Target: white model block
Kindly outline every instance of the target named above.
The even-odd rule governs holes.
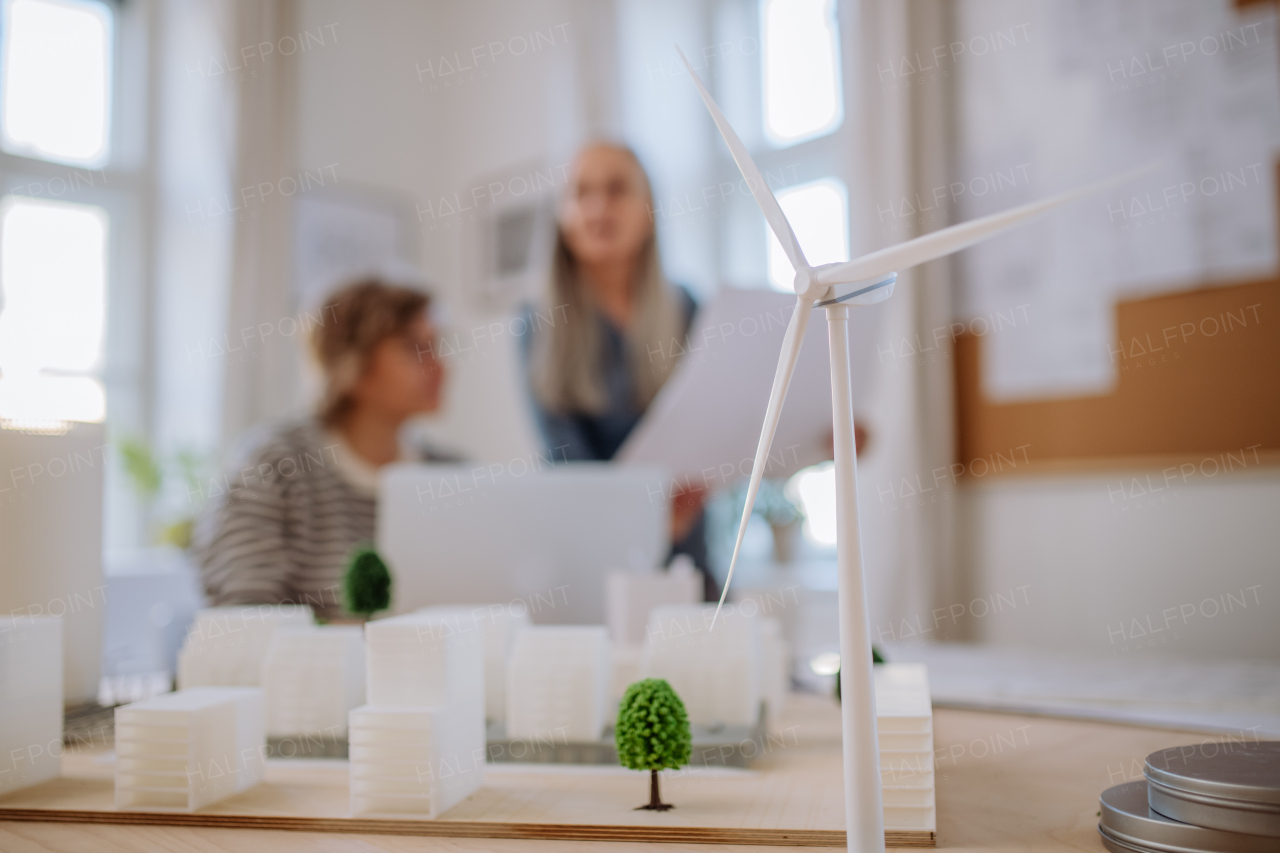
[[[366,623],[367,703],[349,713],[349,742],[351,807],[354,815],[384,814],[434,818],[478,789],[484,781],[485,742],[484,645],[457,633],[446,618],[422,614],[410,614]]]
[[[484,653],[486,719],[499,722],[505,719],[505,688],[507,663],[516,632],[521,628],[531,624],[527,608],[521,601],[519,609],[507,604],[469,605],[444,605],[418,609],[418,614],[441,619],[451,625],[460,637],[476,638],[483,643]]]
[[[311,608],[304,605],[245,605],[202,609],[198,612],[188,632],[178,656],[177,686],[180,690],[200,686],[259,686],[262,665],[272,633],[278,627],[304,627],[315,624]]]
[[[372,706],[431,707],[439,705],[466,706],[467,712],[475,710],[482,730],[484,718],[484,646],[456,633],[450,621],[441,617],[415,613],[372,621],[365,625],[367,703]]]
[[[886,830],[936,830],[934,759],[931,703],[926,666],[922,664],[890,664],[875,665],[874,671],[880,764]]]
[[[752,726],[758,722],[763,694],[763,664],[760,619],[746,616],[729,609],[722,611],[713,632],[710,628],[715,610],[715,605],[667,606],[655,608],[650,617],[641,665],[641,677],[666,679],[682,700],[691,723],[707,725],[722,724]]]
[[[766,719],[769,730],[776,731],[790,690],[790,645],[783,639],[781,622],[777,618],[756,616],[760,623],[762,692],[766,708]]]
[[[265,760],[264,699],[261,687],[198,687],[171,693],[115,709],[115,799],[117,810],[192,811],[250,788],[262,780]]]
[[[278,628],[273,632],[262,667],[261,683],[265,694],[267,735],[274,737],[313,735],[336,739],[346,734],[348,721],[348,712],[365,702],[365,652],[363,631],[360,626],[327,625],[298,628]]]
[[[56,778],[61,768],[63,713],[63,647],[61,618],[48,616],[0,617],[0,794]]]
[[[435,819],[480,788],[484,780],[485,744],[482,719],[462,714],[450,706],[402,707],[365,705],[350,712],[349,743],[351,811],[353,815],[389,815]]]
[[[615,644],[638,644],[644,641],[651,611],[656,607],[667,605],[695,605],[702,601],[704,591],[702,578],[692,567],[691,561],[676,559],[669,570],[644,573],[629,571],[611,571],[606,578],[606,621],[610,637]]]
[[[508,669],[506,734],[510,738],[545,740],[555,743],[596,741],[602,737],[611,707],[608,700],[612,685],[613,663],[611,644],[605,626],[556,625],[527,627],[517,634]]]
[[[640,666],[644,648],[640,644],[630,645],[623,645],[613,644],[613,666],[612,685],[610,693],[610,700],[614,703],[619,703],[629,686],[640,679]]]

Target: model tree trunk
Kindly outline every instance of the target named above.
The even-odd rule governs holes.
[[[646,805],[638,808],[642,810],[652,810],[663,811],[672,809],[675,806],[669,804],[665,804],[661,802],[659,791],[659,771],[651,768],[650,802]]]

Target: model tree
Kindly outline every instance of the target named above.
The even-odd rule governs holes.
[[[666,680],[660,679],[646,679],[630,684],[621,701],[615,731],[615,741],[620,763],[629,769],[650,771],[650,802],[636,809],[664,811],[675,807],[660,801],[658,771],[668,768],[675,769],[689,762],[691,751],[691,734],[684,704]]]
[[[349,559],[343,585],[346,608],[349,612],[362,615],[367,618],[374,613],[390,607],[392,579],[387,567],[375,550],[367,546],[357,546]]]

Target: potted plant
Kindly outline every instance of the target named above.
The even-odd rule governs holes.
[[[773,557],[775,562],[781,564],[789,563],[795,558],[796,540],[804,515],[802,509],[786,492],[786,484],[780,480],[764,479],[761,483],[753,513],[760,516],[769,524],[773,537]]]
[[[189,450],[179,451],[167,460],[158,456],[144,439],[134,436],[123,436],[117,443],[124,470],[138,496],[148,532],[147,536],[153,544],[173,546],[184,550],[190,547],[198,507],[190,503],[191,496],[202,494],[202,482],[207,461],[206,457]],[[165,487],[175,473],[185,488],[188,500],[180,512],[158,512],[157,505],[165,491]],[[176,502],[171,488],[168,503],[171,507]],[[163,520],[157,515],[167,515],[169,520]]]
[[[621,701],[615,731],[615,742],[620,763],[631,770],[648,770],[650,774],[650,802],[635,810],[667,811],[675,806],[660,802],[658,771],[669,768],[674,769],[688,763],[691,753],[691,731],[683,703],[667,681],[660,679],[645,679],[629,685]]]

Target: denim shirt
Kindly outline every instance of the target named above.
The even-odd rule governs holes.
[[[563,461],[607,461],[613,458],[644,414],[644,409],[637,405],[634,379],[629,366],[624,332],[598,312],[595,319],[600,326],[602,346],[599,368],[606,394],[606,405],[600,413],[555,413],[543,407],[532,392],[531,359],[533,333],[526,335],[524,350],[526,376],[529,380],[530,396],[536,420],[551,459]],[[673,545],[672,554],[688,554],[703,574],[705,601],[716,601],[719,596],[719,588],[708,569],[705,516],[700,516],[683,540]],[[676,284],[676,294],[684,313],[683,338],[688,334],[697,306],[687,289]],[[526,328],[535,329],[531,321]]]
[[[644,409],[637,405],[635,384],[627,358],[627,347],[624,332],[598,312],[595,319],[600,328],[602,346],[599,368],[606,396],[606,405],[600,413],[558,413],[547,410],[533,397],[534,412],[546,446],[554,459],[568,461],[604,461],[611,460],[644,414]],[[697,305],[686,288],[676,285],[675,290],[684,314],[684,330],[682,337],[687,334]],[[526,336],[526,376],[529,368],[533,333]]]

